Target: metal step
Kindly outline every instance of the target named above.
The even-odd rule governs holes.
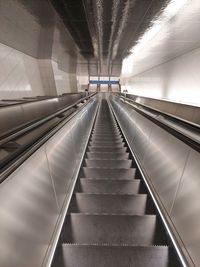
[[[79,177],[82,178],[100,179],[134,179],[135,177],[136,170],[135,168],[125,169],[108,169],[92,168],[82,167],[80,171]]]
[[[124,244],[131,245],[165,245],[166,243],[165,237],[158,223],[155,215],[145,215],[141,216],[133,215],[95,215],[75,214],[67,215],[66,222],[63,233],[63,242],[66,243],[93,244],[113,244],[120,245]]]
[[[117,144],[111,143],[107,143],[103,145],[104,144],[99,143],[94,145],[94,144],[89,143],[89,147],[91,146],[93,148],[100,148],[98,147],[102,148],[106,148],[104,149],[108,148],[112,148],[110,149],[115,148],[113,149],[119,148],[123,148],[125,147],[125,143],[123,142],[119,142],[121,143],[115,143]]]
[[[120,130],[118,129],[109,128],[105,129],[93,129],[92,133],[109,133],[116,134],[120,133]]]
[[[106,152],[119,153],[123,153],[127,152],[127,147],[123,146],[119,147],[110,147],[92,146],[89,145],[88,147],[88,151],[91,152]]]
[[[55,264],[51,267],[179,267],[176,258],[167,245],[167,237],[162,225],[154,210],[154,205],[144,186],[143,182],[139,179],[135,179],[136,174],[135,163],[131,158],[124,138],[110,110],[106,100],[102,100],[100,107],[83,162],[64,223],[60,240],[63,244],[57,248],[58,255],[55,259]]]
[[[95,160],[85,159],[84,162],[84,166],[88,167],[89,168],[103,168],[120,169],[127,169],[132,167],[132,160],[111,160],[107,159],[105,160],[101,159],[99,160]]]
[[[70,207],[69,212],[76,213],[86,213],[95,214],[93,213],[102,214],[132,214],[136,215],[153,214],[153,210],[151,210],[147,203],[148,203],[147,199],[147,195],[143,194],[133,195],[129,195],[107,194],[93,194],[75,193],[73,197]]]
[[[76,192],[84,193],[97,194],[133,194],[144,193],[144,191],[142,187],[141,186],[141,182],[138,178],[138,180],[107,180],[90,179],[84,178],[80,179],[79,183],[78,183],[76,188]]]
[[[98,137],[92,136],[91,137],[90,141],[98,141],[96,142],[101,141],[102,141],[102,140],[107,142],[114,141],[123,141],[124,140],[121,136],[117,136],[113,137],[112,135],[112,137],[106,136],[102,137],[96,136]]]
[[[64,244],[62,247],[62,253],[60,253],[59,261],[57,262],[56,267],[177,267],[179,266],[177,262],[171,249],[167,247],[163,246],[144,246],[146,247],[138,246],[127,246],[87,245],[83,245]]]
[[[119,137],[123,138],[121,133],[113,134],[115,133],[92,133],[91,135],[92,139],[93,137],[98,138],[109,138],[107,139],[112,138],[119,138]]]
[[[96,152],[97,153],[93,152],[87,152],[86,155],[88,159],[113,159],[117,160],[121,159],[126,160],[124,159],[129,159],[129,153],[117,153],[113,154],[115,153],[104,152],[100,153]]]
[[[109,141],[102,139],[103,140],[95,141],[90,140],[89,144],[93,146],[103,146],[114,145],[123,144],[123,145],[125,144],[124,141],[120,140],[115,141],[113,140],[109,140]]]
[[[96,130],[119,130],[119,127],[115,125],[109,124],[110,125],[98,126],[100,125],[95,125],[93,129]]]

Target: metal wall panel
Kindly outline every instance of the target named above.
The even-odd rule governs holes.
[[[200,222],[200,162],[200,155],[198,152],[191,150],[180,184],[178,189],[177,196],[171,214],[173,221],[176,226],[178,231],[186,246],[196,266],[200,266],[200,226],[199,228]]]
[[[181,178],[190,148],[182,142],[151,122],[153,126],[149,144],[146,148],[145,159],[144,157],[143,164],[145,169],[149,176],[156,190],[159,194],[159,196],[164,204],[167,211],[170,213],[176,194],[177,189]]]
[[[65,198],[69,196],[74,180],[76,176],[87,137],[92,126],[93,119],[96,113],[97,103],[97,99],[92,99],[81,111],[66,124],[50,139],[0,185],[0,266],[5,267],[41,267],[47,250],[52,241],[51,239],[53,235],[58,219],[61,215],[60,211]]]
[[[195,151],[178,139],[141,115],[134,111],[130,112],[130,106],[111,95],[110,100],[111,104],[133,150],[136,154],[148,179],[153,186],[160,199],[167,216],[173,225],[175,233],[180,239],[180,244],[184,249],[184,253],[191,258],[195,266],[200,266],[200,258],[199,254],[200,248],[200,232],[199,228],[200,222],[200,196],[199,192],[200,184],[200,154]],[[123,121],[128,119],[128,123]]]
[[[50,170],[53,181],[57,199],[59,210],[62,208],[63,201],[70,183],[73,176],[73,172],[76,162],[76,158],[75,149],[72,141],[71,126],[66,129],[64,128],[60,131],[46,144],[46,152],[48,160]]]
[[[58,208],[55,200],[55,196],[50,175],[46,156],[43,147],[42,147],[5,181],[0,187],[0,266],[5,267],[23,267],[27,266],[32,267],[41,266],[43,257],[44,254],[50,241],[51,235],[55,225],[58,214]]]

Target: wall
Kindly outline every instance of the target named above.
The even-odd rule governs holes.
[[[0,44],[0,63],[1,67],[0,74],[0,98],[13,98],[26,97],[36,95],[40,95],[49,94],[51,90],[50,85],[48,86],[44,85],[42,81],[41,73],[45,74],[40,69],[40,64],[38,60],[19,51],[5,45]],[[56,93],[54,85],[52,94]]]
[[[189,53],[183,55],[170,61],[155,67],[142,73],[130,78],[126,80],[126,87],[128,87],[128,91],[133,94],[161,99],[165,99],[181,103],[187,103],[193,105],[200,106],[200,77],[198,71],[200,68],[200,49],[196,49]]]
[[[55,95],[64,93],[77,91],[76,69],[77,53],[77,49],[75,44],[70,35],[57,15],[53,8],[47,0],[41,0],[39,6],[37,1],[32,0],[28,1],[20,0],[16,1],[10,0],[0,1],[0,62],[1,66],[0,75],[0,99],[7,98],[7,99],[14,98],[28,97],[40,95]]]
[[[200,4],[199,0],[186,0],[184,5],[177,13],[177,14],[167,21],[163,22],[158,18],[161,21],[160,26],[160,30],[145,44],[138,51],[133,48],[133,52],[123,63],[123,72],[121,76],[122,89],[128,89],[128,92],[136,95],[168,100],[176,102],[199,106],[200,106],[200,78],[199,74],[200,62],[200,37],[199,33],[200,21]],[[178,3],[180,1],[173,1]]]

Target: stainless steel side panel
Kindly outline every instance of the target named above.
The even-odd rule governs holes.
[[[58,208],[56,204],[55,197],[44,148],[44,146],[31,157],[0,186],[0,266],[5,267],[14,267],[37,266],[41,266],[43,257],[51,238],[51,234],[55,226],[57,215],[58,217]]]
[[[70,131],[71,129],[71,124],[67,129],[63,129],[47,143],[46,147],[45,147],[49,165],[50,173],[53,181],[54,187],[56,194],[59,210],[61,209],[67,190],[69,187],[73,174],[74,169],[75,168],[71,167],[76,165],[76,159],[75,148],[73,144],[72,135]]]
[[[190,148],[182,142],[171,135],[159,127],[153,124],[152,132],[149,144],[146,147],[146,151],[145,156],[143,162],[145,169],[153,184],[156,190],[159,194],[160,199],[162,200],[168,213],[171,211],[173,204],[175,200],[176,194],[184,169]]]
[[[177,229],[187,248],[196,266],[200,266],[200,155],[198,152],[191,150],[185,168],[178,190],[176,199],[172,209],[171,216],[172,219],[177,228]]]
[[[153,186],[161,201],[167,216],[172,222],[176,232],[182,241],[181,244],[188,253],[186,257],[190,257],[196,266],[200,266],[200,207],[200,154],[192,149],[188,146],[141,115],[134,110],[130,111],[130,106],[119,100],[118,98],[111,95],[110,100],[111,104],[131,146],[135,152],[150,182]]]
[[[26,161],[0,185],[0,267],[41,267],[47,250],[52,241],[51,239],[58,220],[61,215],[60,212],[65,198],[69,196],[80,162],[83,153],[84,145],[92,125],[92,119],[94,118],[98,100],[94,99],[85,107],[68,123]]]

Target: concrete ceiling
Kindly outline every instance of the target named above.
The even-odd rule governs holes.
[[[170,0],[50,0],[56,10],[73,37],[81,53],[88,62],[89,66],[90,75],[109,76],[119,76],[121,71],[121,64],[123,59],[128,55],[130,50],[137,42],[139,38],[151,24],[152,19],[160,14]]]

